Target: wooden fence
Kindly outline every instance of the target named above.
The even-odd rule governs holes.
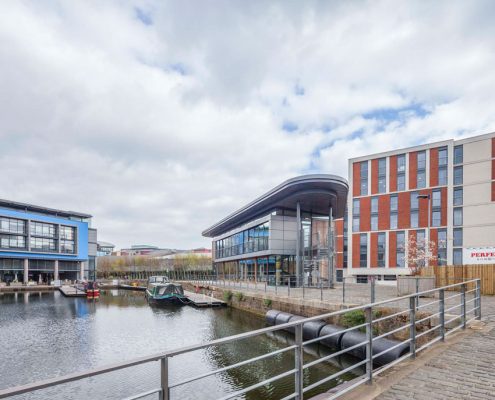
[[[487,295],[495,295],[495,264],[491,264],[489,265],[474,265],[452,266],[433,266],[427,267],[421,270],[421,276],[436,276],[436,286],[438,287],[461,282],[467,280],[481,278],[481,293]],[[469,287],[468,290],[473,288]]]

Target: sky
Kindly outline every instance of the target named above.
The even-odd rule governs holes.
[[[210,240],[200,236],[203,230],[286,179],[307,173],[330,173],[347,177],[347,158],[429,142],[495,131],[495,2],[491,1],[230,1],[74,0],[18,1],[10,0],[0,3],[0,198],[91,214],[100,239],[121,247],[145,243],[167,248],[190,248],[210,245]]]

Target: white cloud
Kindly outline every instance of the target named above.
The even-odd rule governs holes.
[[[171,247],[189,247],[209,244],[200,234],[203,229],[285,179],[309,170],[347,175],[347,158],[422,142],[495,130],[495,117],[492,111],[495,101],[495,28],[492,23],[495,9],[491,2],[304,2],[171,2],[131,1],[84,1],[39,3],[35,1],[11,2],[1,4],[0,30],[0,197],[92,213],[101,238],[123,246],[139,242]],[[136,16],[138,7],[152,22],[146,25]],[[282,129],[284,122],[298,127],[291,134]]]

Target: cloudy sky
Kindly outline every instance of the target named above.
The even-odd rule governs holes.
[[[91,213],[100,239],[115,243],[118,247],[141,243],[180,248],[210,245],[201,235],[202,230],[290,176],[314,172],[347,175],[347,158],[414,144],[495,131],[495,1],[279,1],[75,1],[6,1],[0,4],[0,198]]]

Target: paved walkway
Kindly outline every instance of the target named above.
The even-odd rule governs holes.
[[[440,400],[463,399],[495,399],[495,296],[482,296],[482,329],[478,330],[470,329],[448,338],[444,344],[435,345],[424,353],[419,355],[416,360],[403,362],[387,371],[384,375],[377,378],[372,387],[362,387],[343,398],[349,400],[353,399],[400,400],[410,399],[423,400],[436,399]]]

